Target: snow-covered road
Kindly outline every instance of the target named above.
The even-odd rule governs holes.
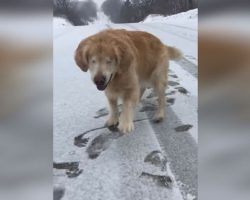
[[[172,200],[197,199],[197,143],[198,139],[197,128],[197,29],[183,26],[155,23],[139,23],[135,24],[102,24],[77,27],[71,26],[54,30],[54,167],[54,176],[55,192],[57,199],[68,200],[154,200],[168,199]],[[150,121],[155,108],[156,99],[151,90],[147,90],[141,103],[136,112],[135,123],[135,131],[127,135],[121,135],[117,132],[113,132],[103,127],[107,113],[106,107],[107,103],[103,92],[97,91],[90,79],[89,74],[81,72],[74,62],[73,57],[74,51],[80,41],[84,38],[106,28],[123,28],[129,30],[142,30],[150,32],[160,38],[164,43],[180,48],[186,58],[178,62],[170,62],[169,87],[166,91],[168,103],[166,107],[167,117],[161,124],[155,124]]]

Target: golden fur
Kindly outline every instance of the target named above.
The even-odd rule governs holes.
[[[75,53],[75,60],[78,66],[85,72],[89,69],[93,80],[96,84],[99,90],[104,90],[109,102],[110,108],[110,113],[109,118],[106,123],[107,126],[112,126],[119,123],[118,128],[124,133],[130,132],[134,129],[133,120],[133,115],[134,109],[143,93],[147,87],[153,87],[158,97],[159,107],[155,115],[154,120],[158,122],[164,118],[165,102],[165,89],[167,84],[168,64],[170,59],[177,59],[181,57],[181,54],[179,50],[173,47],[168,47],[161,42],[158,38],[146,32],[138,31],[127,31],[122,29],[116,30],[110,29],[98,33],[81,41]],[[118,114],[117,102],[120,97],[124,103],[120,117]]]

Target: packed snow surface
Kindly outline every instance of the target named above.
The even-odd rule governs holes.
[[[196,28],[198,23],[198,9],[194,9],[186,12],[179,13],[174,15],[163,17],[165,16],[159,15],[150,15],[142,22],[145,23],[165,23],[179,25],[183,25],[188,26],[194,28]]]

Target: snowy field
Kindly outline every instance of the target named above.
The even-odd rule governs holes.
[[[160,23],[151,16],[142,23],[130,24],[113,24],[102,18],[91,25],[75,27],[68,24],[62,26],[60,20],[54,18],[54,146],[54,171],[55,199],[70,200],[159,200],[165,199],[174,200],[190,200],[197,199],[197,143],[198,139],[197,128],[197,17],[194,13],[191,23],[183,23],[191,13],[186,14],[186,19],[182,15],[182,20],[176,21],[164,19]],[[166,44],[174,46],[182,50],[184,57],[181,61],[170,63],[169,86],[166,90],[167,102],[166,109],[167,117],[162,123],[156,124],[152,123],[151,119],[156,107],[156,98],[149,88],[135,113],[135,131],[130,134],[122,135],[116,132],[112,132],[103,126],[108,113],[106,99],[103,92],[97,91],[88,73],[83,73],[76,65],[73,58],[74,51],[82,39],[99,31],[108,28],[123,28],[129,30],[141,30],[149,32],[160,38]]]

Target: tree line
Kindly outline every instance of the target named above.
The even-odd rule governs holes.
[[[196,8],[198,7],[198,0],[107,0],[102,3],[101,9],[110,19],[114,23],[129,23],[138,22],[144,20],[147,16],[151,14],[170,15]],[[85,25],[92,21],[96,19],[97,15],[97,7],[93,0],[80,1],[74,0],[53,0],[54,6],[54,16],[65,16],[72,24],[77,25]]]
[[[120,0],[106,0],[102,5],[102,9],[106,15],[110,17],[111,21],[115,23],[127,23],[138,22],[144,20],[148,15],[153,14],[158,14],[163,15],[165,16],[187,11],[188,10],[193,9],[198,7],[198,0],[124,0],[126,1]]]
[[[59,16],[63,17],[67,19],[74,25],[86,25],[90,22],[94,21],[97,17],[97,7],[95,3],[91,0],[83,1],[61,0],[53,0],[53,15],[55,16]]]

